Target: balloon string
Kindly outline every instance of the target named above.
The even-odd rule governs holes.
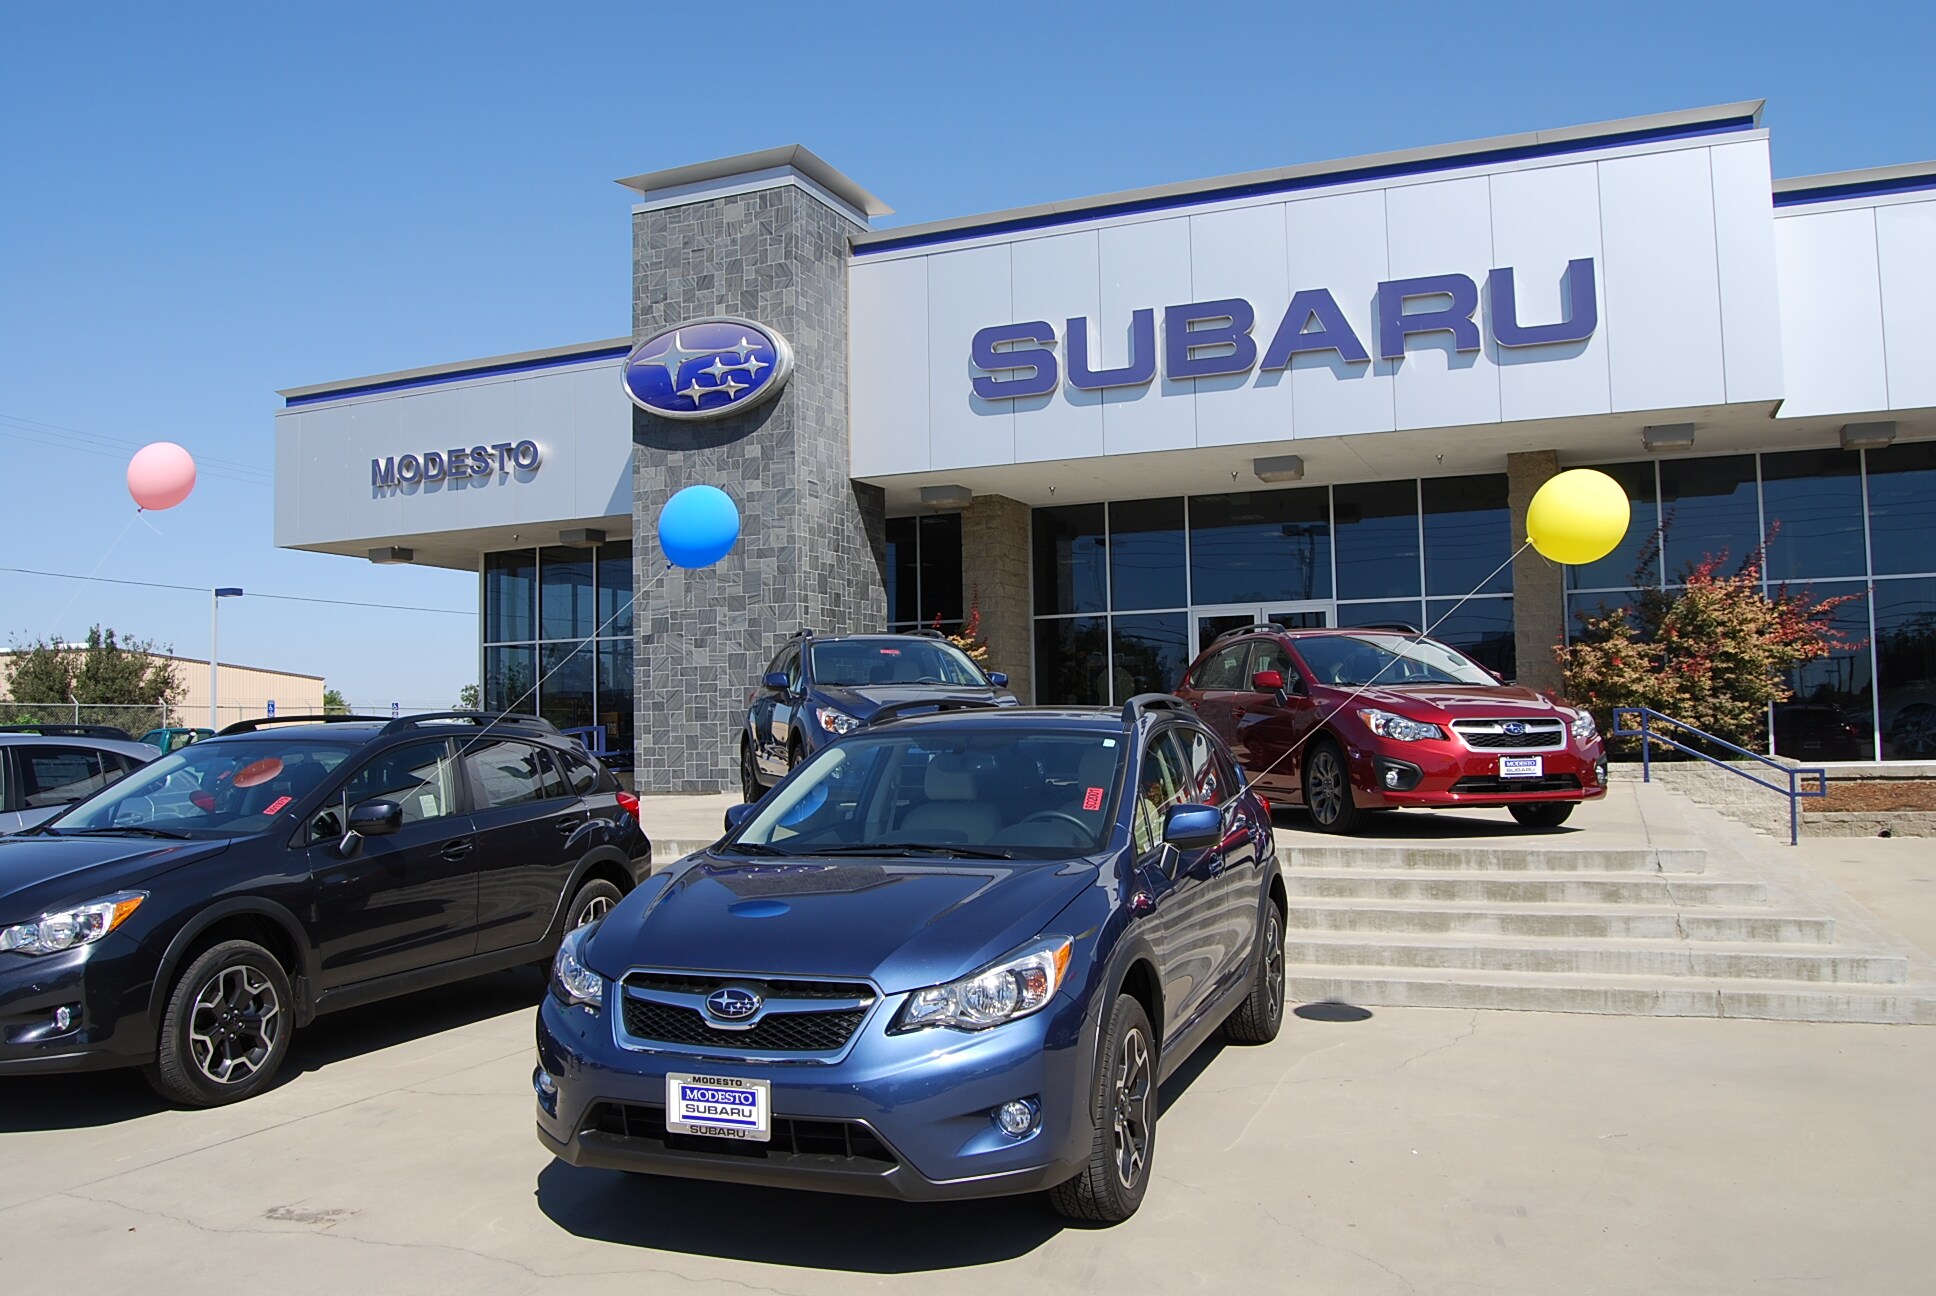
[[[1370,679],[1360,684],[1352,694],[1334,707],[1267,766],[1258,771],[1246,773],[1246,790],[1254,789],[1258,779],[1268,774],[1320,732],[1323,727],[1354,702],[1402,659],[1394,653]],[[1497,567],[1428,626],[1411,639],[1415,646],[1431,635],[1433,631],[1517,559],[1533,543],[1529,537]]]
[[[83,582],[78,583],[74,593],[56,616],[42,637],[43,642],[51,640],[62,619],[66,616],[84,588],[99,572],[118,545],[140,516],[141,510],[137,508],[135,515],[129,519],[122,530],[110,544]]]

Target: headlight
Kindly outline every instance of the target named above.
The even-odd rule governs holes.
[[[1593,740],[1598,736],[1595,721],[1589,712],[1583,710],[1576,713],[1570,723],[1570,730],[1575,741],[1583,745]]]
[[[1054,997],[1066,972],[1072,946],[1070,937],[1049,937],[1035,943],[978,972],[951,983],[914,991],[900,1012],[892,1029],[896,1033],[932,1026],[947,1026],[965,1030],[983,1030],[1035,1013]]]
[[[1446,735],[1438,724],[1417,721],[1385,711],[1376,709],[1360,709],[1357,714],[1369,729],[1378,736],[1400,741],[1415,741],[1423,739],[1443,739]]]
[[[861,726],[860,720],[839,710],[829,707],[818,707],[814,713],[823,729],[837,736],[846,734]]]
[[[46,955],[93,943],[104,937],[132,915],[147,897],[147,892],[124,891],[64,910],[46,913],[33,920],[0,929],[0,952],[18,952],[30,955]]]
[[[582,1005],[598,1012],[604,1004],[604,979],[582,963],[580,953],[584,941],[597,925],[589,924],[573,930],[565,937],[555,957],[552,971],[551,990],[554,996],[566,1005]]]

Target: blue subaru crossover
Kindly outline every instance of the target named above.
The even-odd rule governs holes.
[[[1277,1035],[1284,1005],[1284,900],[1266,804],[1248,790],[1219,740],[1174,697],[1144,694],[1117,710],[990,708],[888,719],[815,752],[758,804],[734,807],[722,840],[649,878],[598,922],[566,937],[538,1021],[538,1133],[550,1152],[576,1166],[915,1199],[980,1197],[1047,1190],[1056,1209],[1078,1219],[1121,1221],[1138,1207],[1150,1181],[1161,1081],[1220,1028],[1231,1039],[1262,1044]]]

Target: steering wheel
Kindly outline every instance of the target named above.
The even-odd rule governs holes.
[[[1061,822],[1071,826],[1083,835],[1088,836],[1094,834],[1091,826],[1084,823],[1071,813],[1057,810],[1043,810],[1026,816],[1022,823],[1045,822]]]
[[[151,797],[144,795],[135,795],[127,798],[116,805],[111,817],[111,825],[116,826],[152,822],[156,816],[156,805]]]

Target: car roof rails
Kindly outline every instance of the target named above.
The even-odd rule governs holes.
[[[125,741],[132,741],[132,735],[126,730],[116,726],[78,723],[16,724],[0,725],[0,734],[35,735],[53,737],[87,737]]]
[[[946,639],[945,634],[938,629],[926,628],[917,628],[892,632],[899,635],[932,639]]]
[[[991,699],[962,697],[964,698],[918,698],[882,706],[864,723],[863,727],[872,727],[917,713],[936,714],[955,711],[982,710],[1013,710]]]
[[[1228,630],[1216,636],[1211,646],[1221,643],[1230,638],[1257,632],[1270,632],[1283,633],[1291,628],[1272,622],[1258,622]]]
[[[1144,714],[1159,711],[1172,711],[1191,712],[1191,707],[1187,702],[1172,694],[1151,692],[1136,695],[1127,700],[1121,708],[1121,719],[1125,728],[1133,727]]]
[[[475,725],[481,728],[512,728],[535,729],[556,735],[560,732],[549,720],[533,715],[509,712],[497,715],[488,712],[472,710],[453,710],[419,713],[390,720],[385,724],[383,733],[397,732],[423,725],[450,723]]]
[[[341,713],[320,714],[261,717],[231,723],[216,732],[217,737],[251,733],[265,728],[301,724],[359,723],[386,723],[386,717]]]
[[[1399,633],[1416,636],[1423,633],[1418,626],[1404,622],[1395,621],[1389,622],[1364,623],[1338,627],[1338,629],[1352,629]]]
[[[816,633],[812,628],[802,628],[794,632],[788,636],[788,642],[808,638],[814,637]]]

